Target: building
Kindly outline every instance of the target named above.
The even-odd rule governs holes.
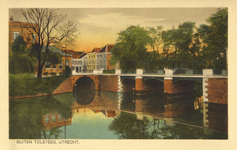
[[[109,61],[112,53],[111,54],[111,49],[115,46],[113,45],[109,44],[105,46],[96,54],[96,69],[99,70],[111,70],[115,68],[111,66]]]
[[[87,56],[87,69],[88,71],[92,71],[96,69],[96,54],[102,49],[100,48],[94,48],[91,53],[88,53]]]
[[[83,63],[82,64],[83,68],[83,72],[86,72],[87,70],[87,62],[88,64],[87,57],[87,53],[83,53],[82,56],[81,54],[79,58],[81,58]]]
[[[12,16],[9,21],[9,52],[11,56],[11,45],[18,36],[22,36],[27,43],[27,48],[31,46],[38,38],[36,33],[33,31],[32,26],[38,26],[35,24],[31,24],[24,22],[22,22],[14,21],[13,18]]]
[[[72,56],[72,58],[79,58],[80,56],[81,55],[85,52],[78,52],[71,50],[61,50],[64,52],[68,54],[71,54]]]
[[[53,53],[58,53],[60,54],[62,58],[62,62],[59,64],[52,64],[46,61],[42,71],[43,76],[44,75],[51,75],[55,74],[58,75],[62,73],[66,66],[67,66],[71,67],[72,55],[70,54],[68,54],[64,52],[58,48],[54,46],[49,46],[49,50],[55,52]],[[36,75],[37,73],[37,67],[38,67],[37,65],[35,72]],[[46,47],[44,45],[43,50],[44,51]]]
[[[86,72],[87,68],[86,69],[87,63],[87,55],[86,57],[87,53],[82,53],[80,57],[78,58],[72,58],[72,64],[71,68],[73,72],[75,70],[77,73]]]

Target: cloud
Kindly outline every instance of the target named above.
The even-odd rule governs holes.
[[[132,15],[125,15],[122,13],[107,13],[103,14],[89,14],[85,17],[80,19],[78,22],[82,24],[87,25],[101,27],[109,28],[113,28],[115,27],[120,29],[131,25],[151,26],[157,26],[160,21],[164,21],[166,19],[162,18],[150,18],[142,16]]]

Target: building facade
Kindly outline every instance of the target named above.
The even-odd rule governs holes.
[[[72,58],[72,64],[71,68],[73,72],[74,70],[78,73],[84,72],[88,69],[86,68],[87,64],[87,58],[86,54],[87,55],[86,53],[82,53],[79,57],[80,58]]]
[[[105,46],[95,55],[97,55],[96,58],[96,69],[99,70],[111,70],[115,68],[109,64],[111,63],[109,62],[111,55],[112,55],[111,50],[114,46],[114,45],[109,44]]]
[[[68,66],[71,68],[72,60],[72,55],[70,54],[68,54],[64,52],[56,47],[52,46],[49,46],[49,50],[54,52],[55,53],[59,53],[61,56],[62,62],[59,64],[53,64],[46,61],[42,71],[43,76],[44,75],[59,75],[63,73],[63,70],[65,70],[65,67]],[[36,66],[35,74],[37,74],[37,68]]]
[[[14,21],[12,17],[11,17],[9,21],[9,54],[11,55],[12,51],[11,53],[11,45],[18,36],[20,36],[24,38],[24,42],[25,40],[27,43],[27,48],[31,46],[38,38],[37,34],[32,30],[31,26],[36,26],[36,24],[32,24],[30,25],[29,23],[23,22]]]
[[[92,71],[96,69],[96,57],[97,53],[102,49],[98,48],[94,48],[91,53],[88,53],[87,56],[87,69],[88,71]]]

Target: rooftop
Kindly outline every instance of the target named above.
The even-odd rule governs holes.
[[[72,56],[72,54],[68,54],[64,52],[60,49],[54,46],[50,46],[48,47],[50,51],[57,53],[58,53],[62,56]],[[46,49],[46,46],[43,46],[42,52],[43,51],[47,50]]]

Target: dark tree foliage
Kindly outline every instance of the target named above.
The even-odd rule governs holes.
[[[19,36],[19,37],[15,39],[11,46],[12,55],[10,56],[9,57],[9,73],[15,74],[20,73],[30,73],[34,71],[35,61],[35,59],[29,56],[26,50],[27,43],[24,41],[23,37]]]
[[[151,41],[153,39],[149,36],[149,32],[142,27],[138,26],[130,26],[125,30],[120,32],[119,34],[118,41],[114,48],[112,50],[111,64],[115,64],[118,61],[120,61],[120,65],[121,69],[128,70],[134,70],[138,68],[144,68],[146,63],[146,60],[149,59],[149,54],[147,51],[147,47]]]
[[[226,51],[228,47],[228,9],[226,8],[224,9],[219,9],[218,12],[209,17],[207,21],[210,23],[210,27],[207,29],[206,29],[208,33],[206,36],[205,41],[206,45],[207,45],[204,50],[204,54],[206,59],[209,63],[208,67],[210,68],[219,69],[224,69],[227,67],[226,62]]]
[[[71,69],[69,66],[66,66],[64,72],[64,76],[68,77],[72,74]]]

